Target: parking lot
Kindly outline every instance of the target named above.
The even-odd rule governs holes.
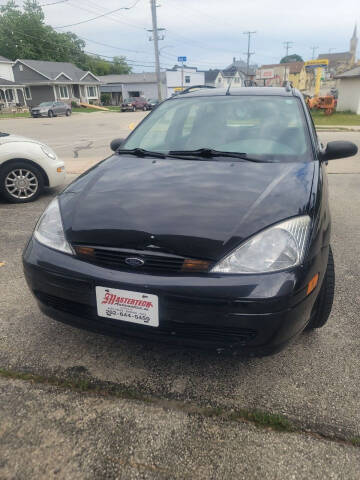
[[[101,336],[58,323],[42,315],[27,288],[22,272],[21,253],[37,219],[56,192],[51,190],[33,204],[10,205],[0,201],[0,383],[2,394],[0,413],[0,478],[124,478],[215,478],[247,478],[256,479],[311,478],[358,479],[360,468],[360,352],[359,343],[360,279],[360,154],[353,158],[333,161],[329,166],[329,182],[333,224],[332,240],[336,269],[336,296],[330,320],[322,330],[300,335],[285,351],[271,357],[246,359]],[[91,113],[51,119],[13,119],[1,121],[0,130],[40,139],[49,145],[65,160],[68,170],[75,174],[110,154],[109,143],[113,138],[127,136],[130,123],[139,121],[145,113]],[[323,131],[319,134],[324,141],[344,139],[360,144],[360,131]],[[255,410],[263,412],[263,420],[249,414]],[[276,428],[282,425],[283,433],[266,426],[266,420]]]

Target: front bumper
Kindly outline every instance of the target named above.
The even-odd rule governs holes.
[[[34,111],[36,112],[31,111],[32,118],[33,117],[48,117],[48,112],[44,112]]]
[[[279,272],[274,274],[233,276],[225,275],[154,275],[112,270],[91,264],[48,248],[31,239],[24,252],[23,261],[26,280],[42,311],[50,317],[79,327],[113,335],[133,336],[191,346],[236,351],[246,354],[268,354],[279,350],[304,329],[310,318],[311,311],[317,295],[319,286],[310,294],[306,296],[306,286],[312,275],[322,268],[324,253],[307,267],[288,272]],[[96,286],[115,288],[159,295],[159,327],[155,328],[104,318],[97,315],[95,291]]]

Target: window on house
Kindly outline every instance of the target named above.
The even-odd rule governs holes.
[[[128,91],[129,98],[130,97],[140,97],[141,95],[140,96],[141,92],[139,91]]]
[[[185,83],[190,83],[190,77],[191,76],[187,75],[185,77]]]
[[[69,98],[68,87],[66,86],[60,86],[59,88],[60,94],[60,98],[64,99],[65,98]]]
[[[5,93],[6,93],[6,100],[9,102],[13,102],[14,100],[14,94],[12,89],[7,89]]]
[[[31,96],[31,92],[30,87],[25,87],[25,96],[26,100],[30,100],[32,98]]]
[[[88,86],[87,89],[88,93],[88,97],[91,98],[97,98],[97,90],[95,86]]]
[[[236,82],[234,83],[239,83],[240,82],[240,78],[236,77],[235,77],[234,81]]]
[[[19,71],[23,71],[23,65],[21,64],[19,64]]]

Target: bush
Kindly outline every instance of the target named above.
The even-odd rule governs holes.
[[[109,93],[101,93],[101,98],[100,96],[101,102],[101,104],[106,105],[110,105],[111,99],[111,94]]]
[[[77,102],[75,101],[71,101],[71,107],[74,108],[78,107],[79,106]]]

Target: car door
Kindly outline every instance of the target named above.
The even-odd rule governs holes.
[[[56,115],[61,115],[65,113],[64,104],[63,102],[55,102],[55,111]]]

